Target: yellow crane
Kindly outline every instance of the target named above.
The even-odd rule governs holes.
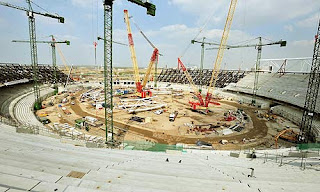
[[[237,2],[237,0],[231,0],[231,4],[230,5],[228,14],[227,19],[225,24],[223,33],[220,44],[215,62],[213,71],[211,77],[209,86],[207,92],[206,101],[205,106],[208,107],[208,105],[211,99],[213,90],[216,84],[217,79],[220,69],[224,53],[231,26],[235,10]]]
[[[61,59],[65,67],[66,71],[67,73],[68,71],[68,76],[66,81],[64,85],[65,88],[68,84],[70,79],[74,80],[73,79],[72,75],[73,65],[71,65],[70,69],[67,64],[67,61],[59,46],[58,45],[57,43],[56,46],[56,47],[60,56]]]
[[[144,76],[142,84],[141,83],[141,82],[138,65],[136,55],[133,39],[132,34],[129,18],[128,10],[124,10],[124,17],[127,28],[128,37],[129,45],[131,56],[132,64],[133,64],[135,80],[137,95],[140,97],[145,98],[148,94],[148,96],[152,96],[152,94],[150,90],[145,91],[143,90],[145,87],[148,81],[152,68],[158,57],[159,52],[157,48],[154,48],[147,70],[145,76]]]
[[[194,110],[199,106],[208,108],[209,103],[211,103],[212,93],[213,90],[216,83],[223,57],[225,48],[229,34],[234,14],[237,2],[237,0],[231,0],[230,6],[229,9],[228,14],[224,28],[217,55],[214,65],[213,71],[211,76],[210,83],[208,88],[206,97],[204,102],[201,93],[201,89],[197,89],[197,88],[193,82],[192,78],[183,64],[180,58],[178,58],[178,67],[180,67],[185,74],[194,91],[194,93],[197,97],[199,101],[197,102],[193,102],[191,101],[189,102]]]

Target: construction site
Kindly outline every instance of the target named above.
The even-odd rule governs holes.
[[[176,187],[189,186],[185,191],[196,189],[202,191],[261,191],[306,191],[315,191],[320,185],[311,178],[319,177],[320,121],[319,87],[320,81],[320,19],[314,24],[317,28],[312,39],[313,52],[303,56],[279,58],[277,53],[272,59],[264,59],[262,51],[268,47],[277,51],[286,48],[290,41],[283,40],[273,41],[260,36],[237,43],[229,43],[228,39],[234,25],[239,26],[236,16],[237,0],[229,0],[218,41],[211,41],[202,34],[214,15],[210,16],[207,22],[184,41],[188,44],[169,66],[163,63],[167,55],[171,55],[150,31],[145,32],[131,14],[131,10],[114,0],[92,1],[91,19],[93,32],[96,22],[97,34],[92,33],[94,41],[92,46],[94,59],[90,65],[78,65],[68,61],[71,56],[67,49],[77,38],[62,40],[55,35],[47,35],[45,39],[36,38],[35,17],[45,17],[65,24],[65,18],[57,14],[52,14],[34,2],[27,0],[27,8],[0,1],[1,8],[19,10],[27,13],[30,40],[9,39],[13,45],[30,45],[31,63],[0,61],[0,133],[3,137],[0,158],[0,191],[28,190],[33,191],[141,191],[181,191]],[[232,69],[225,61],[229,51],[243,49],[254,51],[251,68]],[[147,10],[148,17],[156,16],[156,1],[127,0],[131,6],[138,6]],[[49,60],[42,64],[37,59],[45,56],[38,54],[37,46],[49,46]],[[191,65],[189,59],[190,47],[196,47],[201,54],[196,64]],[[208,172],[206,177],[199,175],[191,165],[205,170],[209,167],[223,176],[214,176]],[[187,167],[162,166],[163,157],[168,165],[170,160],[189,163]],[[116,67],[113,54],[118,54],[118,50],[124,50],[120,54],[126,65]],[[121,31],[113,27],[113,20],[118,20],[120,6],[123,21]],[[170,187],[165,185],[172,175],[186,180],[171,183]],[[306,178],[309,182],[293,180],[295,173]],[[151,56],[146,53],[141,54],[140,46],[152,51]],[[141,176],[141,180],[142,184],[136,184],[133,179]],[[201,185],[188,184],[198,178]],[[98,26],[103,27],[103,35],[98,35]],[[156,178],[160,180],[160,186],[154,187]],[[285,179],[287,183],[281,186],[278,180]],[[141,66],[141,57],[149,63]],[[218,183],[211,186],[209,177]],[[211,58],[209,69],[205,57]],[[71,159],[81,158],[79,165]],[[116,41],[119,37],[124,34],[124,40]],[[103,13],[98,21],[99,8]],[[17,151],[25,151],[19,158]],[[22,165],[24,154],[28,160]],[[264,171],[253,172],[262,167]],[[270,175],[277,172],[277,178]],[[181,170],[194,170],[187,173]],[[38,152],[43,154],[39,160]],[[234,174],[232,169],[240,171]],[[174,0],[168,4],[174,5]],[[116,7],[116,12],[111,11]]]

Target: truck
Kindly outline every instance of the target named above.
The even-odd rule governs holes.
[[[68,110],[64,110],[63,112],[67,115],[70,115],[72,113]]]
[[[48,115],[49,114],[45,112],[41,112],[37,115],[40,117],[47,117]]]
[[[169,116],[169,121],[175,121],[176,118],[178,114],[178,111],[176,111],[172,112]]]
[[[95,118],[90,116],[86,116],[85,119],[87,124],[91,126],[98,127],[103,125],[103,122],[102,122]]]
[[[49,124],[51,122],[48,118],[44,117],[39,117],[40,122],[43,124]]]

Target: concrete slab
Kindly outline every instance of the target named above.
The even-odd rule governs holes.
[[[40,183],[40,181],[26,178],[22,177],[15,176],[7,174],[0,173],[0,184],[4,187],[5,187],[22,190],[29,190],[31,189],[39,183]]]
[[[1,187],[0,185],[0,192],[5,192],[9,190],[9,188],[5,187]]]
[[[64,191],[67,187],[68,186],[64,185],[53,183],[41,182],[41,183],[34,187],[31,191],[38,192],[59,192]]]

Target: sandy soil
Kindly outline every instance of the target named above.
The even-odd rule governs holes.
[[[114,132],[119,140],[138,141],[148,141],[160,143],[171,144],[183,143],[188,144],[194,144],[199,140],[211,143],[215,149],[239,149],[255,147],[259,146],[264,147],[272,147],[274,143],[274,136],[282,129],[287,126],[294,129],[295,125],[284,119],[279,117],[276,121],[268,121],[263,118],[258,118],[256,113],[257,109],[251,106],[240,104],[232,101],[222,100],[218,102],[222,105],[213,105],[209,108],[212,112],[206,115],[191,111],[188,101],[193,96],[185,91],[183,96],[177,98],[170,95],[159,95],[154,100],[160,103],[166,103],[168,107],[164,108],[164,113],[160,115],[155,114],[154,111],[141,112],[135,115],[129,114],[126,110],[114,108],[114,126],[128,131],[124,132],[115,128]],[[79,98],[80,94],[86,91],[85,89],[75,93],[74,105],[70,105],[71,96],[67,97],[69,102],[61,105],[71,112],[71,115],[66,115],[58,104],[61,99],[66,95],[56,96],[54,107],[53,105],[37,112],[48,112],[48,118],[53,122],[68,123],[73,126],[75,124],[75,120],[87,116],[96,117],[99,121],[104,122],[104,110],[97,110],[91,106],[92,101],[80,103]],[[223,135],[213,132],[207,133],[194,131],[187,125],[203,125],[208,124],[219,125],[223,128],[217,128],[216,132],[235,124],[235,121],[224,121],[224,113],[230,110],[235,111],[240,107],[250,117],[250,121],[246,123],[245,129],[239,133],[235,132],[229,135]],[[88,70],[79,69],[79,71],[75,72],[75,76],[88,77],[84,79],[101,79],[102,74],[98,73],[96,75]],[[92,135],[105,136],[104,126],[96,127],[91,127],[90,131],[80,130]],[[133,116],[138,116],[144,118],[148,117],[152,119],[152,123],[141,123],[128,120]],[[180,112],[174,122],[169,122],[169,114],[174,111]],[[130,75],[133,71],[116,70],[119,75]],[[223,139],[230,141],[226,146],[218,143]],[[120,101],[120,97],[114,97],[114,103],[118,104]],[[281,145],[291,145],[286,142],[280,141]],[[43,103],[48,103],[53,100],[49,98]],[[242,142],[245,138],[246,142]]]

